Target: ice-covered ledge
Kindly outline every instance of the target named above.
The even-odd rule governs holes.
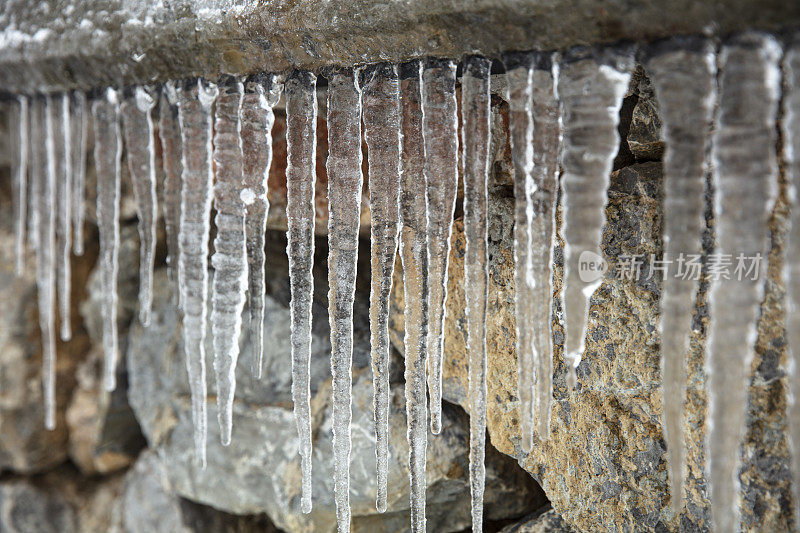
[[[720,35],[747,28],[773,30],[800,25],[800,3],[781,0],[720,0],[712,3],[687,0],[434,0],[381,1],[377,0],[158,0],[45,0],[32,7],[30,0],[6,0],[0,11],[0,90],[16,93],[143,83],[201,75],[214,78],[223,73],[238,74],[260,71],[283,71],[293,67],[312,69],[338,64],[362,64],[386,60],[399,61],[423,55],[457,57],[477,51],[489,55],[508,50],[547,49],[628,39],[653,39],[681,33],[712,33]]]

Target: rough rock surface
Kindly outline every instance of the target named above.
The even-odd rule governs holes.
[[[23,481],[0,484],[0,530],[10,533],[27,533],[31,532],[52,533],[71,533],[77,530],[76,517],[74,511],[64,498],[58,495],[48,494]]]
[[[545,509],[544,512],[538,512],[516,523],[503,528],[499,533],[572,533],[573,530],[568,526],[560,516],[551,509]]]

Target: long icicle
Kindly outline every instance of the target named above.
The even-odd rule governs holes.
[[[104,371],[104,383],[106,390],[114,390],[116,386],[116,368],[118,357],[117,302],[118,255],[120,242],[119,225],[120,189],[122,146],[122,138],[119,121],[119,106],[117,92],[109,87],[106,92],[105,97],[96,99],[91,106],[94,119],[95,145],[94,153],[97,178],[97,215],[100,238],[100,253],[101,275],[103,290],[102,310],[103,320],[103,342],[105,358]]]
[[[329,79],[327,109],[329,152],[326,165],[328,177],[329,219],[328,231],[329,249],[328,265],[329,273],[329,317],[331,332],[331,367],[333,378],[333,430],[334,484],[338,531],[344,533],[350,530],[350,482],[352,361],[353,345],[353,310],[358,249],[358,243],[363,176],[361,170],[361,95],[356,73],[349,68],[332,72]]]
[[[212,107],[218,91],[215,85],[199,79],[188,83],[179,93],[179,120],[182,139],[182,178],[178,276],[184,315],[183,322],[183,336],[187,370],[190,384],[195,455],[197,461],[204,469],[206,464],[207,419],[206,392],[205,347],[208,286],[208,260],[210,225],[210,216],[213,194],[212,130],[213,124]]]
[[[400,100],[397,68],[390,64],[381,64],[364,71],[365,82],[362,87],[365,136],[368,149],[370,209],[371,215],[371,274],[370,311],[371,353],[373,376],[374,399],[373,403],[376,434],[377,479],[378,483],[376,506],[379,512],[385,512],[387,505],[387,488],[389,433],[389,336],[388,329],[389,303],[395,259],[397,254],[399,225],[400,163],[401,138],[400,133]]]
[[[705,226],[704,213],[704,193],[708,165],[707,156],[710,146],[711,122],[716,96],[716,70],[714,49],[709,41],[698,38],[675,38],[660,44],[653,51],[647,67],[657,95],[663,124],[666,149],[664,160],[664,258],[675,262],[681,254],[701,255],[702,251],[701,237]],[[687,382],[686,355],[688,351],[697,281],[680,276],[669,270],[663,281],[660,318],[662,380],[663,386],[663,414],[662,425],[667,446],[672,510],[677,514],[683,506],[683,481],[686,475],[683,401]]]
[[[736,268],[739,256],[749,258],[761,256],[764,268],[769,247],[768,226],[770,211],[776,197],[778,169],[775,147],[777,139],[776,120],[780,88],[779,62],[782,51],[774,38],[760,33],[745,33],[722,47],[720,55],[719,104],[718,122],[712,140],[713,180],[716,195],[714,211],[717,249],[711,263],[730,254]],[[708,450],[710,498],[713,522],[717,531],[733,531],[739,528],[739,488],[740,446],[744,433],[749,373],[757,334],[756,325],[763,292],[763,276],[742,275],[740,280],[734,270],[728,279],[712,277],[710,296],[711,319],[707,376],[709,383],[709,413]],[[716,267],[725,267],[719,260]]]
[[[602,275],[587,276],[579,271],[579,264],[589,262],[595,264],[602,260],[600,247],[608,185],[613,162],[619,143],[618,125],[621,103],[628,86],[633,63],[631,50],[580,48],[567,52],[560,71],[558,87],[564,131],[561,159],[562,165],[565,273],[564,294],[565,344],[564,357],[568,368],[567,389],[575,389],[577,382],[577,371],[585,346],[585,337],[590,297],[602,282]]]
[[[159,134],[162,150],[162,160],[164,176],[162,213],[163,213],[167,244],[167,273],[175,288],[174,297],[180,306],[179,298],[180,292],[178,288],[179,244],[181,208],[182,143],[178,112],[178,92],[173,82],[167,82],[162,91],[159,104]]]
[[[427,416],[426,379],[428,321],[428,299],[429,283],[427,233],[427,212],[425,195],[419,192],[426,189],[424,169],[424,144],[422,136],[422,66],[420,61],[413,61],[400,67],[402,153],[401,157],[401,205],[402,227],[400,237],[400,253],[404,274],[405,328],[404,342],[405,350],[405,387],[411,502],[411,530],[416,533],[426,531],[426,486]]]
[[[423,98],[423,135],[425,146],[425,166],[428,222],[427,229],[430,278],[429,306],[428,365],[428,386],[431,408],[431,430],[435,435],[441,431],[442,365],[444,345],[445,306],[447,293],[449,252],[458,180],[458,124],[455,86],[456,80],[456,64],[450,60],[428,59],[423,70],[422,94]]]
[[[238,359],[243,310],[246,299],[247,275],[247,262],[244,225],[245,207],[240,194],[243,186],[241,130],[240,113],[244,89],[241,80],[230,79],[221,84],[215,107],[214,161],[216,165],[216,181],[214,187],[214,197],[216,233],[212,263],[215,270],[212,288],[212,308],[211,321],[214,350],[214,365],[216,374],[218,411],[221,443],[226,446],[231,442],[233,407],[236,384],[235,371]]]
[[[58,99],[57,111],[59,115],[54,125],[55,129],[57,153],[56,157],[60,160],[57,182],[58,205],[57,238],[59,252],[57,275],[59,312],[61,323],[60,335],[62,340],[68,341],[72,335],[70,316],[71,267],[72,231],[72,191],[73,169],[70,102],[69,93],[63,93]]]
[[[485,453],[487,378],[486,326],[488,291],[488,183],[490,132],[490,82],[491,60],[479,57],[470,57],[465,61],[462,82],[462,105],[464,180],[464,222],[466,242],[465,263],[465,278],[467,333],[467,348],[469,359],[470,461],[470,483],[472,502],[472,527],[475,532],[483,531],[483,500],[485,480]]]
[[[263,364],[264,343],[263,335],[265,324],[264,299],[265,285],[265,237],[267,218],[269,211],[268,180],[272,156],[272,129],[274,122],[273,106],[279,101],[281,85],[274,75],[264,74],[252,77],[246,82],[241,111],[241,134],[243,157],[243,178],[244,188],[241,194],[246,207],[245,227],[249,277],[248,293],[249,321],[250,334],[254,352],[252,367],[253,373],[256,377],[261,378]]]
[[[287,126],[286,134],[287,144],[287,253],[289,264],[291,298],[290,309],[293,408],[298,434],[302,476],[301,510],[308,514],[312,507],[312,446],[310,396],[310,360],[313,290],[314,228],[315,216],[314,193],[316,177],[316,132],[317,114],[316,77],[310,72],[294,71],[285,82]]]
[[[154,257],[156,241],[157,203],[156,197],[154,127],[152,112],[156,102],[148,88],[136,87],[133,94],[125,98],[121,105],[127,153],[127,158],[133,189],[138,217],[138,231],[140,240],[139,291],[139,319],[144,326],[149,326],[152,302]]]
[[[89,118],[86,95],[82,92],[77,91],[72,94],[71,107],[70,134],[72,138],[72,167],[73,171],[72,194],[72,212],[73,220],[72,225],[74,234],[73,251],[78,256],[82,256],[84,252],[85,186],[86,164],[86,154],[88,138]]]
[[[786,326],[790,352],[788,390],[788,406],[789,445],[792,456],[793,488],[795,517],[800,517],[800,369],[798,365],[800,361],[800,42],[799,35],[795,35],[793,44],[785,53],[783,64],[784,81],[786,88],[784,93],[782,125],[783,145],[783,156],[788,184],[790,203],[790,228],[785,259],[784,280],[786,284],[787,310],[787,321]]]
[[[46,115],[44,109],[44,97],[32,97],[31,102],[29,132],[30,170],[29,190],[27,196],[27,228],[28,246],[31,251],[38,253],[39,241],[39,199],[41,195],[42,180],[41,176],[46,172],[45,127],[44,123]]]
[[[26,229],[27,219],[28,170],[30,125],[30,98],[26,96],[20,96],[18,100],[19,124],[19,134],[17,148],[17,156],[14,180],[16,189],[15,222],[15,251],[16,257],[15,270],[16,276],[21,276],[24,270]]]

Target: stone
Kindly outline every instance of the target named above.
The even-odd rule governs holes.
[[[10,533],[27,533],[35,531],[42,533],[72,533],[78,531],[75,512],[63,497],[47,493],[37,488],[25,481],[17,481],[0,484],[0,530]]]
[[[500,533],[572,533],[574,530],[567,525],[560,516],[551,509],[547,508],[542,512],[538,512],[514,524],[509,525],[500,530]]]
[[[627,138],[628,147],[638,161],[650,161],[659,160],[663,157],[664,143],[661,133],[662,124],[660,119],[658,102],[651,82],[643,68],[639,65],[632,80],[633,93],[637,98],[636,103],[632,111],[632,115]]]

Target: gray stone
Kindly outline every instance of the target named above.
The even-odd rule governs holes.
[[[569,527],[557,513],[548,507],[542,512],[538,512],[514,524],[509,525],[503,528],[499,533],[572,533],[576,531]]]
[[[71,533],[77,531],[76,517],[73,509],[62,497],[45,492],[24,481],[16,481],[0,485],[0,530],[9,533]]]
[[[628,147],[638,161],[649,161],[662,159],[664,149],[664,142],[661,133],[662,124],[659,113],[659,105],[650,80],[642,68],[638,67],[632,80],[633,92],[637,97],[637,101],[633,109],[627,140]]]

